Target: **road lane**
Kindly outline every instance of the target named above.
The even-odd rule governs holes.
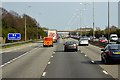
[[[103,64],[101,61],[101,48],[91,45],[87,46],[79,46],[79,50],[80,50],[86,55],[88,55],[86,56],[92,60],[90,61],[94,61],[96,65],[97,64],[98,65],[106,71],[114,78],[118,78],[119,76],[119,64],[110,64],[106,65],[108,64]],[[74,40],[77,41],[77,40],[70,38],[70,40]]]
[[[81,46],[78,48],[92,60],[95,61],[95,64],[99,65],[99,66],[108,72],[112,77],[117,78],[118,78],[118,72],[119,74],[118,69],[118,64],[103,64],[101,61],[101,53],[100,48],[96,47],[92,45],[88,45],[90,46]]]
[[[30,52],[28,52],[30,53],[26,55],[11,63],[3,67],[2,68],[2,74],[3,78],[40,78],[40,77],[42,74],[49,60],[51,55],[52,55],[54,50],[55,50],[56,46],[52,47],[45,47],[45,48],[40,46],[38,47],[32,51]]]
[[[40,43],[36,44],[36,43],[31,44],[34,46],[26,46],[25,48],[15,50],[8,52],[4,52],[1,54],[0,55],[1,56],[3,57],[1,58],[2,60],[1,59],[2,63],[1,65],[2,65],[15,58],[23,54],[24,54],[29,51],[33,49],[38,47],[39,46],[43,44]],[[34,45],[34,44],[35,44],[36,45]]]
[[[44,77],[41,78],[111,78],[111,76],[109,75],[105,75],[107,74],[103,73],[103,69],[97,65],[92,64],[89,58],[87,58],[82,54],[79,52],[63,52],[63,48],[62,46],[64,45],[60,44],[58,45],[60,46],[58,46],[55,54],[53,58],[51,59],[50,60],[51,64],[47,66],[45,70],[43,71],[47,73],[46,74]]]

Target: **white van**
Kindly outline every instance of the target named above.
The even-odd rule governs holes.
[[[117,41],[118,39],[118,38],[117,34],[111,34],[110,37],[110,41]]]

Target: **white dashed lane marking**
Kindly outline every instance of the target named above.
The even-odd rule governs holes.
[[[43,72],[42,76],[44,77],[46,74],[46,72]]]

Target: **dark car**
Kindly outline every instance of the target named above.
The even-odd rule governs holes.
[[[78,46],[76,42],[72,41],[68,41],[64,43],[64,49],[65,53],[67,51],[74,51],[72,50],[77,51],[78,51]]]
[[[118,38],[118,41],[117,39],[116,44],[120,44],[120,38]]]
[[[100,50],[104,52],[101,53],[101,58],[102,62],[107,63],[109,63],[113,61],[119,61],[120,63],[120,44],[109,44],[103,49]]]

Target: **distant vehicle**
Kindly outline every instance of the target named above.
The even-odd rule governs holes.
[[[64,43],[64,49],[65,53],[67,51],[75,50],[73,51],[78,51],[78,46],[76,42],[72,41],[68,41]]]
[[[53,47],[53,38],[51,37],[44,37],[43,43],[43,47],[49,46]]]
[[[52,37],[53,38],[53,42],[57,42],[57,30],[53,30],[55,29],[51,30],[48,30],[48,37]]]
[[[117,39],[116,44],[120,44],[120,38],[118,38],[118,41]]]
[[[108,41],[106,37],[100,37],[99,40],[99,42],[103,43],[107,43]]]
[[[113,61],[120,61],[120,44],[109,44],[103,49],[100,50],[104,52],[101,53],[101,61],[105,63],[109,63]]]
[[[117,34],[111,34],[110,37],[110,41],[117,41],[118,39],[118,38]]]
[[[78,42],[79,46],[82,45],[87,45],[88,47],[89,43],[88,38],[80,38],[79,40],[79,44]]]

